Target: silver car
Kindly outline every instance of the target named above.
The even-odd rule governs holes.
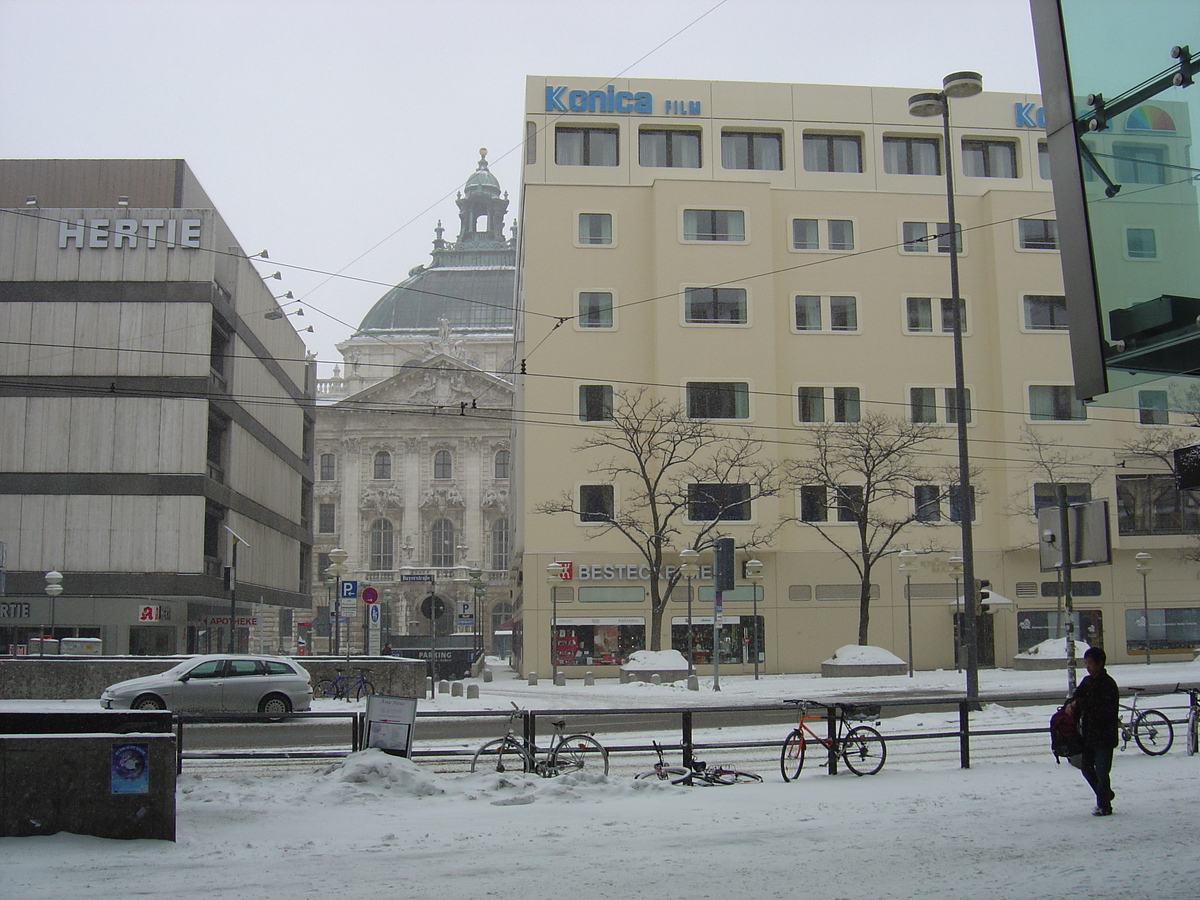
[[[106,688],[101,695],[101,705],[107,709],[171,710],[178,712],[256,712],[276,715],[310,710],[313,693],[311,677],[305,669],[290,659],[279,657],[235,655],[203,655],[189,658],[163,673],[119,682]]]

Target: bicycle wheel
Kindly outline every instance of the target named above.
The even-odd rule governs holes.
[[[692,775],[691,771],[682,767],[670,766],[663,767],[645,772],[639,773],[634,776],[636,780],[656,780],[669,781],[672,785],[689,784]]]
[[[365,696],[375,694],[375,688],[372,683],[364,679],[358,683],[355,698],[356,700],[360,700]]]
[[[763,778],[757,774],[735,769],[719,769],[711,773],[712,783],[720,785],[726,785],[763,782]]]
[[[799,729],[794,729],[783,742],[780,755],[780,768],[782,776],[785,783],[798,777],[803,767],[805,755],[805,733]]]
[[[330,679],[321,679],[314,686],[314,696],[320,698],[332,698],[337,696],[334,682]]]
[[[1198,744],[1200,741],[1200,708],[1192,707],[1189,712],[1188,718],[1187,755],[1196,755],[1199,749]]]
[[[846,766],[858,776],[876,774],[883,766],[886,758],[886,746],[882,735],[871,726],[856,726],[847,733],[842,745],[842,753]]]
[[[549,760],[550,767],[555,774],[584,770],[585,766],[590,771],[596,771],[604,775],[608,775],[609,763],[607,750],[591,736],[583,734],[575,734],[566,737],[557,744]]]
[[[1142,712],[1135,721],[1133,728],[1135,741],[1144,752],[1150,755],[1161,755],[1167,753],[1173,742],[1173,727],[1167,717],[1157,710],[1150,709]]]
[[[495,772],[502,773],[510,771],[524,772],[526,767],[526,758],[522,745],[513,738],[507,737],[490,741],[482,745],[476,752],[471,763],[471,772]]]

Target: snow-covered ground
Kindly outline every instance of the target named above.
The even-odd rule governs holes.
[[[888,763],[877,776],[858,778],[844,771],[832,778],[810,763],[796,782],[783,784],[771,749],[738,764],[764,774],[765,783],[706,789],[633,781],[631,760],[615,764],[611,775],[539,779],[515,773],[466,775],[369,751],[336,763],[254,771],[237,764],[187,767],[178,784],[178,842],[117,841],[72,835],[0,839],[0,898],[164,896],[184,900],[219,897],[575,898],[897,898],[1196,898],[1200,893],[1196,800],[1200,758],[1184,756],[1181,727],[1170,754],[1153,758],[1130,748],[1114,763],[1115,816],[1094,819],[1090,793],[1076,769],[1055,763],[1042,736],[1019,740],[1011,754],[978,754],[969,770],[958,769],[955,753],[923,749],[924,741],[890,745]],[[723,677],[717,694],[708,675],[696,693],[677,686],[614,682],[529,685],[498,664],[477,701],[445,695],[421,703],[421,710],[504,709],[512,702],[536,709],[737,705],[800,697],[828,698],[871,694],[961,692],[963,675],[953,671],[871,679],[806,676]],[[1064,672],[982,671],[982,695],[1066,690]],[[1111,667],[1119,685],[1200,683],[1200,663]],[[980,728],[1045,722],[1053,707],[1013,709],[997,703],[979,714]],[[884,734],[949,726],[949,717],[933,714],[884,720]],[[40,707],[93,709],[95,701],[69,701]],[[29,708],[33,701],[7,701],[1,708]],[[1154,705],[1183,704],[1180,696]],[[728,761],[715,750],[707,759]]]

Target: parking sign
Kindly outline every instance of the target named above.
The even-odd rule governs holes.
[[[341,592],[340,597],[343,599],[356,599],[358,595],[358,584],[357,580],[343,580],[341,583]]]

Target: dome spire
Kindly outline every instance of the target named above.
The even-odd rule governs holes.
[[[501,196],[503,192],[498,181],[489,169],[487,161],[487,148],[480,148],[477,169],[466,181],[463,195],[456,199],[460,212],[460,230],[458,241],[459,245],[486,241],[503,242],[504,219],[508,206],[507,198]]]

